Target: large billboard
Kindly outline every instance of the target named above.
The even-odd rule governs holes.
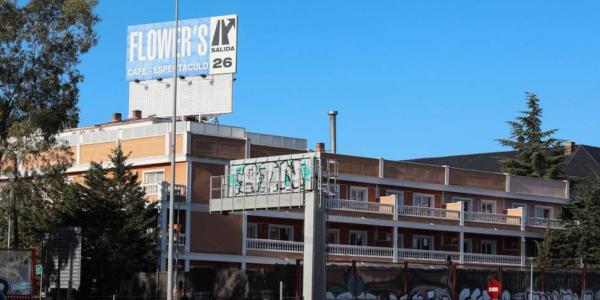
[[[178,28],[177,50],[178,54],[178,75],[189,76],[216,74],[230,74],[236,72],[237,56],[237,15],[228,15],[215,17],[181,20],[179,21]],[[175,22],[164,22],[148,24],[129,26],[127,37],[127,54],[126,77],[128,81],[175,77],[173,61],[175,50]]]

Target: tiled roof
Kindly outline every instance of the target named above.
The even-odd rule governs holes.
[[[501,167],[498,159],[504,157],[515,157],[516,152],[512,151],[504,151],[500,152],[495,152],[448,156],[405,160],[411,162],[424,163],[438,165],[447,165],[452,167],[463,168],[493,172],[501,172]],[[577,145],[575,150],[566,160],[567,164],[566,169],[568,176],[586,177],[595,172],[600,172],[600,147],[596,147],[587,145]]]

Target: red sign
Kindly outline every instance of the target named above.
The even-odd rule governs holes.
[[[501,293],[501,286],[499,281],[495,279],[492,279],[492,280],[488,282],[487,290],[489,297],[493,299],[497,299],[500,297]]]

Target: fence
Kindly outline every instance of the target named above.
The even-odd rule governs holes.
[[[496,277],[502,284],[502,299],[528,300],[532,294],[534,300],[572,300],[581,299],[585,290],[585,300],[600,300],[600,271],[581,269],[554,269],[534,268],[533,279],[529,268],[462,266],[408,264],[408,263],[385,266],[364,265],[354,263],[350,265],[329,265],[327,269],[327,299],[390,299],[455,300],[490,299],[486,291],[487,283]],[[283,281],[283,299],[300,299],[301,283],[301,266],[291,265],[266,266],[262,269],[249,269],[245,273],[235,269],[229,269],[224,266],[218,267],[193,269],[189,272],[180,274],[177,278],[178,299],[279,299],[279,283]],[[164,299],[166,294],[163,288],[166,284],[166,274],[144,274],[136,274],[132,279],[122,284],[123,287],[116,299]],[[113,299],[109,298],[89,297],[85,299]],[[529,288],[533,282],[533,293]]]

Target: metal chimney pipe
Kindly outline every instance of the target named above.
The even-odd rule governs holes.
[[[336,153],[336,117],[338,113],[338,112],[334,110],[327,112],[330,117],[330,148],[331,146],[330,152],[332,153]]]

